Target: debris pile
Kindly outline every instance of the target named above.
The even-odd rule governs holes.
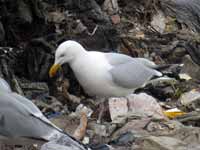
[[[200,30],[200,0],[100,0],[54,0],[32,0],[28,1],[24,0],[0,0],[0,76],[8,81],[14,91],[31,99],[50,120],[65,131],[93,149],[104,150],[104,149],[129,150],[129,149],[156,150],[164,149],[169,150],[175,150],[200,149],[200,117],[199,113],[200,109],[200,40],[199,36]],[[50,67],[54,62],[54,53],[58,45],[62,42],[71,39],[80,42],[88,51],[93,50],[105,52],[114,52],[123,53],[135,57],[143,57],[153,61],[157,64],[163,65],[168,64],[184,64],[174,67],[164,68],[162,72],[177,79],[175,83],[159,83],[155,85],[150,84],[143,88],[139,89],[133,94],[126,97],[116,98],[110,98],[105,100],[87,95],[77,81],[71,69],[68,65],[64,65],[62,69],[54,79],[49,78],[48,73]],[[47,144],[41,148],[42,150],[48,150],[48,144],[50,145],[51,149],[65,149],[64,144],[58,145],[60,141],[54,141]],[[32,148],[16,147],[3,147],[8,149],[23,150]],[[103,100],[104,108],[100,107]]]

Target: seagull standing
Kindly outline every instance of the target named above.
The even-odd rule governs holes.
[[[86,51],[82,45],[75,41],[70,40],[64,42],[59,45],[55,53],[55,61],[49,72],[49,76],[51,77],[55,76],[56,72],[63,64],[68,63],[74,72],[77,79],[83,88],[84,88],[85,92],[92,96],[109,97],[116,97],[125,96],[134,92],[138,88],[142,87],[149,83],[151,83],[153,78],[158,78],[158,80],[161,80],[162,73],[156,70],[158,66],[153,62],[147,59],[141,58],[133,58],[129,56],[123,54],[115,53],[106,53],[94,51]]]

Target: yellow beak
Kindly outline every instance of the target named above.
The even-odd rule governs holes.
[[[58,70],[59,68],[60,70],[61,66],[60,64],[55,64],[50,68],[49,75],[50,77],[54,77],[56,74],[56,73]]]

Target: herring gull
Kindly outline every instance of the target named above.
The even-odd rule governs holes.
[[[125,96],[134,92],[138,88],[142,87],[151,82],[153,78],[158,78],[158,80],[162,78],[162,73],[155,69],[158,67],[154,62],[144,58],[133,58],[129,56],[123,54],[115,53],[106,53],[94,51],[87,51],[82,45],[75,41],[69,40],[60,44],[56,50],[55,55],[55,60],[54,65],[50,68],[49,75],[51,77],[55,76],[56,72],[63,64],[68,63],[74,72],[77,79],[85,91],[87,93],[92,96],[110,97],[114,96],[116,97]]]
[[[81,150],[86,150],[83,145],[78,142],[74,139],[65,133],[59,128],[49,121],[41,112],[34,103],[33,103],[28,99],[12,91],[10,87],[6,81],[4,79],[0,78],[0,138],[6,142],[10,142],[11,141],[16,144],[16,142],[22,142],[23,145],[25,143],[24,142],[28,143],[28,140],[32,141],[34,139],[40,141],[47,141],[56,140],[64,136],[66,141],[67,140],[72,149]]]

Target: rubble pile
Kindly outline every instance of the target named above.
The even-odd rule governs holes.
[[[93,149],[103,150],[106,149],[127,150],[131,149],[140,150],[195,150],[200,149],[200,113],[200,40],[199,35],[200,2],[196,0],[76,0],[4,0],[0,0],[0,76],[8,81],[14,91],[32,100],[51,121],[75,138]],[[153,61],[157,64],[161,65],[172,64],[179,64],[175,67],[169,67],[162,70],[165,74],[176,79],[175,83],[159,83],[155,85],[148,85],[145,87],[137,90],[134,94],[118,98],[109,98],[105,100],[95,97],[91,97],[86,94],[78,83],[71,69],[68,65],[64,65],[55,78],[49,78],[48,73],[50,67],[54,62],[54,53],[58,45],[62,42],[70,39],[78,41],[88,50],[94,50],[104,52],[113,52],[126,54],[135,57],[143,57]],[[41,148],[42,150],[48,150],[49,143],[52,150],[57,148],[65,150],[66,144],[62,138],[60,141],[52,141]],[[4,149],[25,150],[39,150],[40,148],[36,147],[4,146]],[[102,110],[101,103],[103,102],[105,107]]]

